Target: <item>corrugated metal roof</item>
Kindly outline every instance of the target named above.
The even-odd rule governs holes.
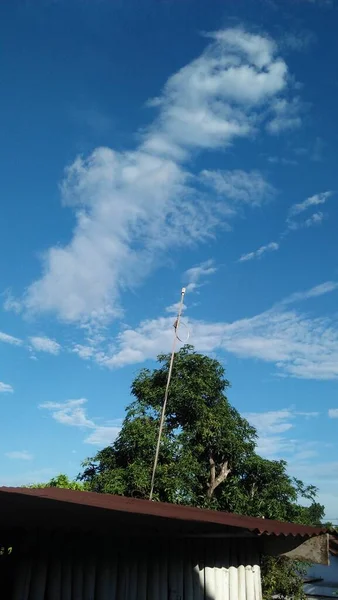
[[[107,494],[102,494],[55,488],[18,488],[0,487],[0,507],[5,504],[14,508],[14,499],[19,506],[22,517],[26,506],[30,511],[35,510],[38,516],[53,506],[54,515],[57,508],[66,509],[69,517],[77,514],[80,507],[88,509],[105,518],[108,512],[123,516],[129,520],[132,516],[143,518],[149,521],[154,520],[158,523],[168,522],[194,525],[203,524],[215,529],[230,528],[242,529],[260,535],[289,536],[298,536],[307,538],[327,533],[327,529],[265,519],[238,515],[224,512],[150,501]]]

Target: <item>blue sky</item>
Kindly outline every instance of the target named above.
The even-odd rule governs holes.
[[[232,384],[228,399],[257,426],[260,434],[259,449],[266,457],[287,459],[291,473],[318,486],[329,517],[338,520],[337,389],[338,368],[337,173],[336,165],[338,80],[335,65],[338,48],[336,32],[337,7],[330,1],[170,1],[119,2],[74,0],[15,0],[0,7],[2,92],[0,97],[1,211],[0,261],[1,283],[0,336],[1,484],[16,485],[45,480],[61,471],[76,476],[82,460],[115,438],[122,421],[132,378],[145,365],[152,367],[157,353],[170,351],[175,307],[182,286],[186,285],[184,320],[196,349],[221,359]]]

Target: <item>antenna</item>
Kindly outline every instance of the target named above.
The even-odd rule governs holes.
[[[153,496],[155,478],[159,455],[160,446],[165,416],[167,402],[169,389],[173,366],[175,353],[176,343],[179,339],[178,334],[178,330],[181,318],[181,314],[183,309],[183,304],[186,288],[183,287],[181,291],[181,297],[178,309],[177,317],[174,324],[174,337],[171,357],[166,386],[160,421],[159,430],[156,449],[153,467],[149,500],[152,500]]]

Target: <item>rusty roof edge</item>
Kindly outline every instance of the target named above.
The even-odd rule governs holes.
[[[248,530],[258,535],[271,535],[311,537],[330,532],[327,529],[271,520],[267,519],[194,507],[157,502],[152,502],[148,500],[91,492],[54,488],[26,488],[0,487],[0,494],[12,494],[23,497],[27,496],[45,500],[51,500],[62,503],[82,505],[86,507],[138,515],[194,522],[206,523],[244,529]]]

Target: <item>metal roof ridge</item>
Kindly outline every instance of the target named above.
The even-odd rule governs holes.
[[[215,510],[176,504],[157,502],[141,499],[109,494],[52,487],[46,488],[0,487],[0,494],[12,494],[38,498],[42,500],[51,500],[62,503],[76,504],[98,509],[148,516],[186,521],[210,523],[249,530],[260,535],[273,535],[310,537],[330,532],[327,528],[316,527],[244,515]]]

